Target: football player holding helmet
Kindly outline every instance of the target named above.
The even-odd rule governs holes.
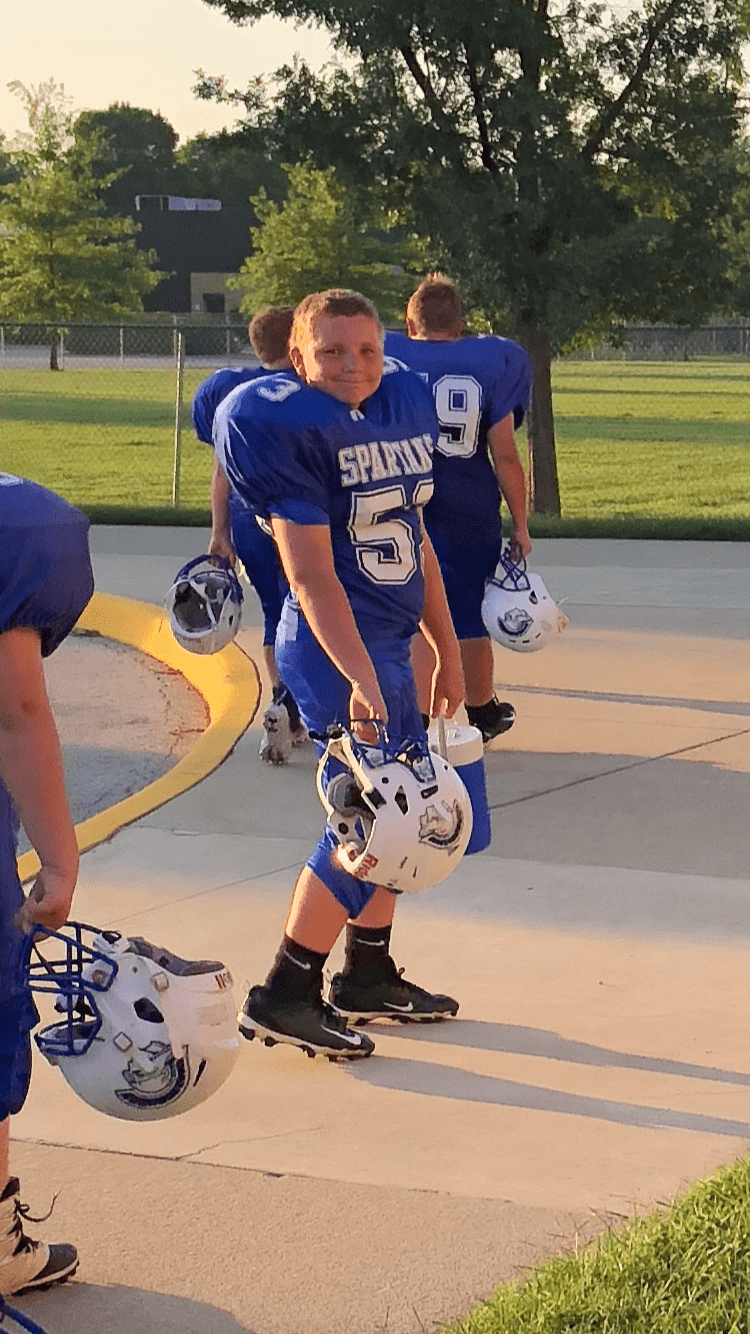
[[[510,545],[505,544],[495,574],[487,583],[481,610],[483,622],[491,638],[505,647],[515,651],[530,652],[543,648],[553,635],[561,632],[568,624],[568,618],[559,610],[539,575],[527,572],[525,559],[513,560]]]
[[[226,1081],[237,1058],[239,1045],[231,974],[221,961],[188,961],[139,937],[128,938],[115,930],[99,930],[73,921],[56,932],[37,932],[28,939],[26,975],[31,991],[55,994],[55,1009],[61,1017],[34,1035],[42,1055],[59,1068],[72,1090],[93,1108],[116,1118],[139,1121],[163,1119],[188,1110],[204,1101]]]
[[[429,749],[426,738],[413,738],[393,746],[382,728],[377,745],[367,744],[341,728],[329,737],[328,746],[319,763],[317,778],[318,792],[328,815],[328,826],[338,841],[338,858],[342,867],[357,879],[372,881],[399,892],[418,892],[440,883],[456,868],[465,851],[473,829],[471,799],[460,777],[447,761]],[[328,760],[337,760],[339,764],[331,767]],[[331,777],[333,767],[340,770]]]
[[[213,654],[225,648],[234,638],[239,628],[243,595],[239,582],[228,559],[224,557],[203,555],[190,561],[181,568],[165,600],[172,631],[177,642],[183,648],[195,654]]]

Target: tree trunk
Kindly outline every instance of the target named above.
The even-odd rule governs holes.
[[[59,340],[56,330],[50,341],[50,370],[55,371],[59,370],[58,352]]]
[[[559,485],[557,469],[551,383],[551,350],[549,337],[532,323],[522,322],[519,326],[519,340],[530,356],[533,374],[532,402],[527,420],[529,463],[530,513],[560,516],[561,512]]]

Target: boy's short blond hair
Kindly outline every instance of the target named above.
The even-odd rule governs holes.
[[[360,293],[346,289],[328,289],[305,296],[295,309],[289,341],[290,348],[304,346],[310,339],[314,319],[320,315],[342,316],[351,317],[359,315],[365,315],[371,318],[377,327],[381,346],[384,340],[384,330],[375,304]]]

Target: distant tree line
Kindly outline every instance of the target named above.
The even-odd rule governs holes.
[[[243,291],[240,309],[250,315],[260,304],[294,302],[316,287],[341,286],[362,288],[376,301],[386,321],[399,321],[411,288],[432,261],[414,228],[406,227],[377,197],[342,185],[333,169],[317,170],[311,164],[283,165],[280,155],[262,150],[247,129],[199,135],[179,147],[175,130],[161,114],[123,103],[73,116],[64,87],[51,80],[34,88],[12,85],[25,104],[30,130],[9,143],[0,137],[0,318],[45,322],[58,329],[71,320],[105,319],[142,308],[142,300],[163,278],[155,252],[136,248],[138,195],[170,195],[219,199],[223,206],[250,206],[249,256],[232,284]],[[50,353],[51,368],[57,366],[57,337],[53,332]]]
[[[216,198],[226,205],[249,202],[251,194],[272,202],[283,198],[288,182],[283,168],[240,134],[199,135],[179,148],[177,132],[161,114],[117,102],[105,110],[73,114],[64,86],[51,79],[34,87],[15,81],[8,86],[23,100],[29,128],[10,140],[0,133],[0,319],[22,323],[37,322],[50,325],[50,368],[56,370],[59,333],[71,321],[107,319],[143,309],[143,299],[166,275],[158,269],[158,255],[137,246],[136,195],[169,194]]]
[[[160,114],[124,103],[114,103],[105,110],[86,110],[74,122],[73,131],[77,141],[96,139],[99,148],[92,159],[92,170],[100,179],[111,178],[101,194],[107,211],[125,213],[132,211],[136,194],[164,194],[219,199],[224,205],[247,204],[250,197],[262,189],[271,200],[282,200],[286,189],[286,177],[283,169],[273,157],[260,151],[243,132],[223,131],[213,135],[199,134],[178,148],[178,136],[169,122]]]

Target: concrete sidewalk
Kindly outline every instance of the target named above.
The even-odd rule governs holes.
[[[247,1044],[233,1077],[212,1099],[185,1117],[140,1127],[104,1118],[75,1099],[58,1073],[38,1060],[30,1100],[14,1126],[13,1165],[34,1212],[41,1212],[51,1188],[63,1188],[52,1222],[81,1252],[80,1278],[62,1289],[18,1302],[52,1334],[195,1331],[207,1334],[417,1334],[458,1318],[535,1260],[579,1243],[745,1153],[750,1134],[750,1066],[747,1035],[750,829],[747,795],[750,763],[750,545],[538,541],[533,563],[570,617],[570,630],[542,654],[496,653],[497,688],[517,705],[518,723],[488,753],[486,766],[494,834],[489,852],[466,860],[442,887],[398,905],[393,954],[416,981],[460,997],[459,1019],[433,1028],[372,1026],[376,1056],[342,1068],[286,1048]],[[262,980],[277,949],[293,882],[321,826],[312,752],[296,752],[290,766],[270,770],[258,760],[259,718],[222,766],[204,782],[83,856],[74,916],[145,936],[189,956],[223,958],[236,977],[238,1003],[245,981]],[[203,549],[200,530],[94,529],[92,536],[98,589],[159,603],[181,562]],[[239,641],[260,666],[260,617],[250,595]]]

